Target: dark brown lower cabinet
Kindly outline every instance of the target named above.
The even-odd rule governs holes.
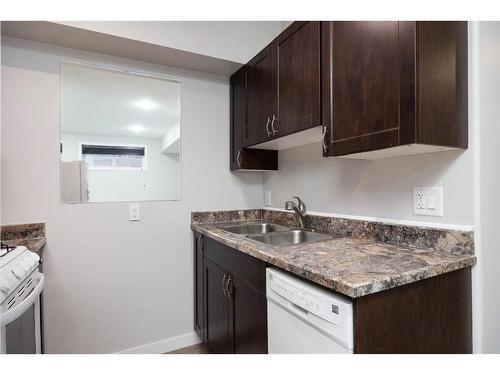
[[[234,284],[234,295],[231,301],[231,311],[233,315],[230,320],[230,333],[232,329],[233,347],[233,353],[240,354],[258,354],[267,353],[267,302],[265,294],[261,293],[257,291],[247,283],[237,277],[233,276]]]
[[[384,291],[353,299],[354,319],[354,353],[472,353],[472,322],[471,269],[469,267]],[[267,353],[267,302],[265,294],[265,275],[266,263],[202,235],[195,234],[195,329],[212,352],[221,354],[232,353]]]
[[[206,342],[210,348],[214,353],[225,354],[230,353],[232,344],[230,341],[229,330],[230,305],[224,289],[227,278],[227,272],[216,264],[207,259],[205,261],[205,274],[206,306]]]
[[[193,256],[194,264],[194,328],[198,335],[203,339],[205,334],[204,330],[205,324],[204,320],[205,316],[204,311],[204,252],[203,246],[204,236],[198,233],[194,233],[194,252]]]
[[[359,298],[354,301],[355,336],[355,352],[378,354],[386,353],[427,354],[449,353],[464,354],[472,352],[472,323],[471,268],[466,268]]]
[[[204,340],[213,353],[263,354],[267,352],[267,303],[265,295],[265,264],[257,259],[239,252],[211,239],[205,238],[205,279],[205,335]]]

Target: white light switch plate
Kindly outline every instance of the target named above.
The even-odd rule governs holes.
[[[415,215],[438,216],[443,216],[443,187],[417,187],[413,189],[413,212]]]
[[[140,219],[140,205],[138,204],[130,204],[129,207],[129,221],[139,221]]]

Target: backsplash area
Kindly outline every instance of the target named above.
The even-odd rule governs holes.
[[[415,226],[360,220],[340,218],[315,214],[311,215],[307,214],[306,219],[306,227],[316,231],[345,236],[350,236],[409,247],[431,249],[438,252],[457,255],[474,255],[474,241],[473,231],[462,231]],[[263,220],[287,226],[298,227],[297,217],[292,213],[283,211],[263,209],[253,209],[251,210],[239,210],[192,212],[191,217],[192,224],[241,221]]]
[[[283,208],[286,201],[290,200],[292,196],[298,195],[306,202],[308,211],[337,213],[339,214],[424,222],[454,225],[473,225],[473,186],[472,179],[463,176],[472,176],[472,153],[471,148],[465,151],[451,151],[372,161],[337,158],[324,158],[317,143],[279,151],[279,172],[265,172],[263,191],[271,191],[272,199],[270,206],[276,208]],[[413,215],[412,198],[413,187],[438,186],[443,187],[443,217]]]

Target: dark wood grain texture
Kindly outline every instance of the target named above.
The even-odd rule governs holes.
[[[322,123],[327,129],[327,149],[323,151],[324,156],[339,156],[415,143],[460,148],[468,148],[467,94],[467,22],[400,22],[322,22],[321,54],[322,58]],[[393,130],[397,130],[397,141],[395,144]]]
[[[230,170],[278,170],[278,152],[271,150],[261,150],[244,148],[244,144],[247,133],[247,67],[244,66],[230,77]]]
[[[229,317],[230,313],[229,306],[229,302],[223,290],[223,284],[228,274],[219,266],[205,258],[205,278],[206,300],[206,343],[213,352],[221,354],[231,353],[231,343],[229,333]]]
[[[472,343],[471,272],[470,267],[363,297],[356,300],[354,305],[355,327],[355,353],[472,353]]]
[[[467,148],[468,143],[467,120],[467,89],[467,22],[417,22],[418,80],[418,115],[417,138],[419,143]]]
[[[267,301],[265,295],[265,263],[248,255],[240,253],[212,239],[206,238],[205,247],[205,262],[206,316],[206,342],[214,353],[238,353],[243,354],[258,353],[262,354],[267,353]]]
[[[398,22],[334,22],[331,36],[333,48],[333,122],[336,126],[332,127],[331,132],[332,136],[331,141],[336,142],[398,127]]]
[[[230,170],[239,170],[241,161],[238,160],[238,153],[241,153],[245,136],[247,111],[247,69],[245,65],[230,77]]]
[[[203,341],[205,337],[205,302],[204,295],[205,297],[204,282],[204,271],[205,267],[204,262],[204,251],[203,246],[204,236],[196,232],[193,239],[194,243],[194,252],[193,256],[194,264],[194,329]]]
[[[232,316],[230,320],[230,331],[232,334],[232,343],[233,353],[238,354],[266,354],[268,350],[267,345],[267,300],[265,294],[260,292],[235,274],[232,274],[232,281],[229,286],[231,289],[231,296],[230,300]]]
[[[320,44],[321,39],[320,30],[320,22],[295,22],[279,35],[277,44],[278,52],[278,120],[274,127],[277,131],[276,138],[320,125],[321,121],[321,99]]]
[[[207,242],[205,254],[206,258],[219,265],[227,271],[235,275],[240,279],[244,281],[260,292],[265,294],[265,263],[251,256],[235,250],[221,243],[207,237],[206,244]]]
[[[271,128],[265,126],[271,121],[272,114],[277,114],[277,81],[276,77],[277,67],[277,40],[274,40],[252,59],[247,63],[247,129],[244,144],[244,146],[249,146],[264,142],[270,138],[270,134],[266,131]]]
[[[417,122],[417,99],[416,95],[418,84],[418,80],[416,80],[416,59],[417,55],[416,48],[416,23],[407,21],[405,22],[399,22],[399,43],[398,47],[399,59],[399,120],[398,124],[399,130],[399,144],[411,144],[416,142],[417,130],[416,132]]]

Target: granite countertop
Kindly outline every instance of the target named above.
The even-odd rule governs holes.
[[[1,241],[10,246],[25,246],[30,250],[37,253],[42,259],[42,254],[43,248],[46,243],[45,228],[45,224],[41,223],[35,223],[33,224],[24,224],[2,225],[0,229],[1,231]]]
[[[472,236],[471,232],[461,233],[438,232],[434,229],[424,232],[423,236],[435,236],[435,246],[426,248],[415,246],[422,242],[415,235],[414,242],[406,244],[382,242],[360,232],[356,236],[343,234],[330,240],[284,247],[265,245],[223,230],[225,225],[235,225],[234,221],[229,223],[217,222],[204,223],[193,219],[192,229],[235,249],[352,298],[358,297],[406,284],[473,265],[477,262],[469,240]],[[398,242],[407,241],[400,233],[414,233],[407,226],[396,231],[400,234]],[[251,214],[248,222],[270,221],[268,217],[261,217]],[[283,220],[272,220],[283,225]],[[444,248],[443,242],[450,248]],[[240,224],[246,221],[240,219]],[[383,233],[387,233],[386,227]],[[317,217],[312,219],[318,221]]]

